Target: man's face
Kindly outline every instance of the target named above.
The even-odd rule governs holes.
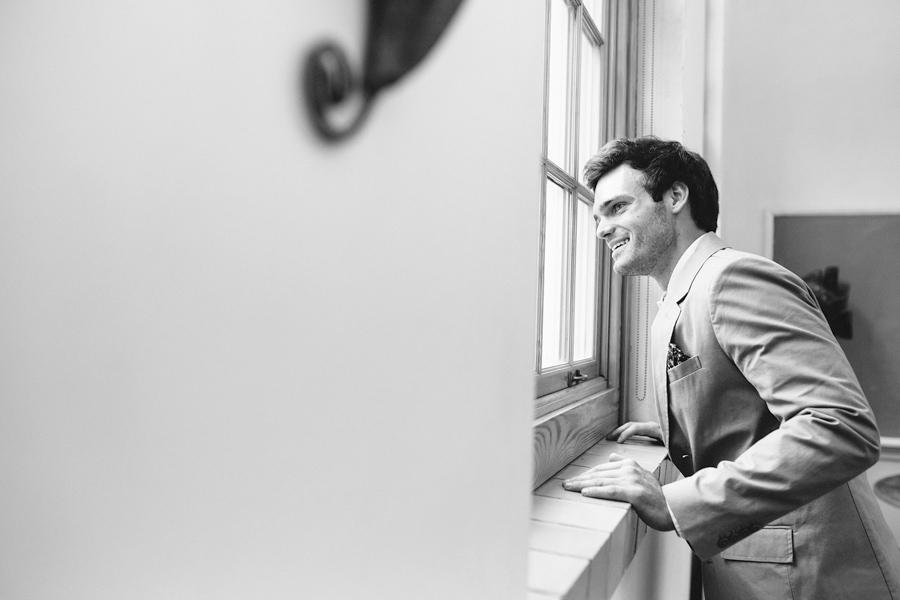
[[[621,165],[600,178],[595,189],[594,216],[597,226],[597,236],[608,244],[612,252],[615,271],[621,275],[655,275],[663,272],[672,258],[676,237],[674,217],[667,208],[667,201],[655,202],[642,185],[643,174],[627,165]]]

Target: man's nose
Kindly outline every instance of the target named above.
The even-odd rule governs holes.
[[[597,221],[597,232],[596,234],[598,238],[605,241],[611,236],[615,228],[610,224],[608,220],[601,219]]]

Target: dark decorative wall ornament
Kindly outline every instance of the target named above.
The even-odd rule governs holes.
[[[338,141],[355,132],[366,118],[375,97],[382,89],[398,81],[418,64],[432,48],[451,20],[462,0],[369,0],[368,29],[364,60],[364,69],[361,74],[353,72],[344,52],[332,42],[320,43],[311,50],[305,62],[303,78],[304,93],[311,118],[317,131],[327,141]]]
[[[835,337],[847,339],[852,339],[853,335],[852,320],[852,313],[847,309],[850,284],[838,281],[838,266],[829,266],[824,269],[811,272],[802,278],[810,286]]]

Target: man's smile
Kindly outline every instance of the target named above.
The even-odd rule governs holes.
[[[622,248],[630,241],[630,237],[625,237],[611,242],[607,244],[613,253]]]

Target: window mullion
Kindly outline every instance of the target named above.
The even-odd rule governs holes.
[[[575,318],[576,286],[577,260],[577,239],[578,233],[577,222],[578,214],[577,205],[579,201],[576,189],[570,189],[569,214],[569,266],[568,279],[566,283],[568,292],[567,334],[568,358],[568,364],[571,368],[575,361],[575,350],[574,346],[575,334],[574,330]]]
[[[568,103],[571,116],[569,123],[569,162],[567,170],[574,181],[570,188],[569,219],[569,269],[567,285],[568,293],[567,335],[568,351],[568,364],[571,369],[575,360],[575,308],[576,296],[577,250],[578,182],[579,177],[576,171],[579,164],[580,90],[581,92],[580,62],[582,34],[583,7],[580,2],[571,11],[570,24],[569,85],[568,89],[569,99]]]
[[[575,172],[578,164],[578,153],[579,98],[580,84],[579,57],[581,41],[581,25],[580,21],[582,7],[580,4],[571,8],[569,19],[569,36],[567,102],[569,117],[567,123],[568,139],[566,171],[577,180],[579,175]]]
[[[540,220],[538,270],[538,280],[536,330],[536,346],[535,369],[537,373],[541,373],[542,362],[543,320],[545,257],[546,249],[545,245],[546,227],[546,181],[548,177],[548,166],[545,160],[542,170],[542,175],[540,209]]]
[[[567,365],[571,366],[573,362],[573,340],[572,329],[574,304],[575,256],[575,222],[577,216],[574,203],[577,199],[573,190],[569,187],[568,215],[568,261],[567,278],[565,283],[566,297],[565,334],[566,338],[567,358]]]

